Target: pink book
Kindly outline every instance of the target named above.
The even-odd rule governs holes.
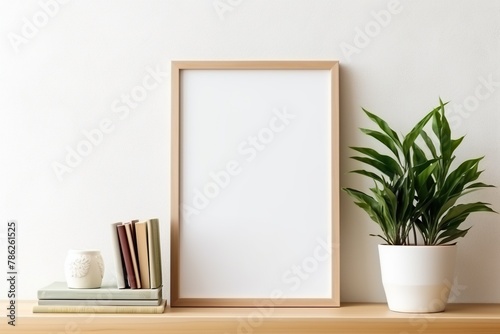
[[[133,267],[131,255],[129,247],[127,235],[126,230],[124,225],[118,225],[117,227],[120,246],[122,254],[125,264],[127,280],[131,289],[138,289],[137,285],[134,272],[134,267]]]

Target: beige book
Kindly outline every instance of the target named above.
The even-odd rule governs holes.
[[[130,223],[126,223],[125,226],[128,241],[130,252],[131,257],[134,270],[134,274],[136,281],[137,288],[140,289],[141,287],[141,281],[139,271],[138,262],[136,256],[136,248],[134,244],[134,237],[133,239]]]
[[[155,306],[131,306],[127,305],[123,306],[105,306],[101,305],[97,306],[81,306],[75,305],[71,306],[67,305],[33,305],[33,313],[132,313],[155,314],[159,314],[164,312],[166,302],[164,299],[159,305]]]
[[[150,289],[149,261],[148,249],[147,230],[147,225],[146,221],[135,223],[136,238],[138,259],[139,265],[139,271],[141,279],[142,289]]]

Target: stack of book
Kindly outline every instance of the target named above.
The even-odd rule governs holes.
[[[112,243],[114,251],[114,258],[117,286],[119,289],[155,289],[162,286],[161,250],[160,246],[159,225],[158,219],[150,219],[145,221],[134,220],[128,223],[116,223],[111,225],[111,229]]]
[[[148,289],[119,289],[114,286],[103,286],[97,289],[74,289],[68,288],[65,282],[55,282],[37,291],[38,293],[38,304],[33,306],[33,313],[164,313],[165,302],[162,298],[162,288]]]

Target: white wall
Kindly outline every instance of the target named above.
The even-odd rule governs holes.
[[[1,262],[6,261],[5,231],[8,218],[19,222],[18,243],[19,297],[34,300],[38,288],[53,281],[64,279],[62,266],[67,248],[101,248],[108,268],[112,268],[108,226],[114,221],[158,217],[162,223],[163,259],[165,269],[169,264],[169,173],[170,61],[176,59],[335,59],[341,60],[341,182],[343,186],[363,186],[367,183],[346,173],[358,165],[349,159],[349,146],[369,143],[356,128],[369,125],[359,109],[365,107],[388,119],[394,127],[405,131],[436,104],[439,96],[451,102],[450,114],[455,135],[467,134],[461,153],[465,157],[484,155],[484,181],[500,185],[499,115],[500,97],[500,2],[493,0],[473,1],[441,0],[390,2],[386,0],[343,1],[337,0],[256,0],[219,0],[234,5],[230,10],[217,13],[212,0],[122,1],[66,1],[56,6],[54,0],[26,1],[11,0],[0,2],[0,184]],[[385,301],[379,275],[376,244],[380,241],[367,235],[378,232],[377,227],[342,193],[341,252],[341,300],[346,301]],[[500,225],[498,215],[477,214],[470,221],[474,226],[467,237],[459,242],[458,285],[454,294],[459,302],[500,302]],[[101,127],[107,131],[87,155],[59,180],[53,169],[54,162],[65,164],[68,148],[75,149],[85,140],[84,132]],[[473,199],[488,200],[500,211],[498,188],[473,195]],[[127,95],[140,93],[145,79],[149,89],[141,102],[126,104]],[[0,295],[6,291],[6,282],[1,280]],[[164,273],[164,284],[168,286],[168,268]],[[379,12],[388,8],[393,12],[389,16]],[[366,29],[371,36],[363,37],[359,32]],[[109,270],[105,280],[114,279]]]

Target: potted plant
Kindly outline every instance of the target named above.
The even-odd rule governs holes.
[[[363,108],[367,116],[378,126],[379,130],[361,129],[363,133],[379,141],[388,153],[382,153],[373,148],[361,147],[350,147],[361,155],[351,157],[371,168],[351,171],[374,180],[374,186],[366,192],[350,188],[343,188],[381,229],[383,234],[376,235],[384,240],[384,244],[379,246],[382,279],[389,307],[392,311],[409,312],[439,312],[445,309],[453,279],[456,250],[456,239],[464,237],[470,228],[459,228],[472,212],[494,212],[489,203],[479,202],[462,203],[462,197],[470,192],[493,186],[477,181],[481,174],[479,163],[483,157],[466,160],[461,163],[456,163],[454,153],[465,138],[452,139],[450,127],[445,114],[445,104],[440,100],[439,105],[424,117],[404,136],[400,136],[381,118]],[[430,126],[431,130],[425,130]]]

